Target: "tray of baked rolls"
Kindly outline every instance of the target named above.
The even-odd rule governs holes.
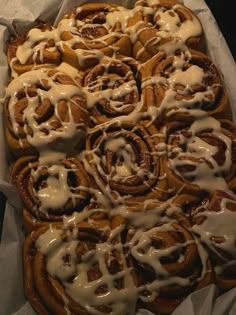
[[[1,285],[0,314],[117,315],[153,314],[157,315],[184,314],[235,314],[236,260],[236,126],[234,119],[236,67],[225,41],[204,1],[150,0],[118,2],[61,1],[59,5],[54,1],[45,2],[36,9],[30,3],[9,14],[12,3],[6,6],[1,22],[1,37],[5,50],[0,57],[2,71],[1,86],[2,119],[1,126],[2,152],[0,189],[7,199],[0,255]]]

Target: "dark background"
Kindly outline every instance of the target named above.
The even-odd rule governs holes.
[[[218,25],[226,40],[233,56],[235,61],[236,61],[236,17],[235,10],[234,10],[236,2],[232,0],[226,0],[228,1],[220,0],[205,0],[209,7],[216,20]]]

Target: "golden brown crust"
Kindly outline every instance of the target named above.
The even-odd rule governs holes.
[[[51,67],[59,65],[61,62],[61,55],[59,51],[55,47],[55,40],[51,39],[47,39],[46,34],[44,39],[44,34],[49,31],[53,31],[54,28],[49,24],[40,23],[40,24],[34,27],[34,28],[19,36],[12,42],[8,45],[7,56],[9,65],[11,65],[12,72],[16,72],[19,75],[25,72],[42,67]],[[19,53],[17,53],[20,46],[27,45],[28,49],[32,50],[32,54],[29,54],[27,58],[21,61],[17,57]],[[42,33],[42,39],[30,42],[29,36],[29,32],[33,30],[38,31]],[[37,45],[44,43],[44,47],[41,53],[39,47],[37,50]]]
[[[70,188],[71,192],[67,197],[63,197],[64,203],[59,206],[55,206],[53,200],[47,205],[47,209],[42,209],[42,201],[40,201],[40,195],[44,188],[49,187],[50,171],[50,166],[40,167],[38,159],[36,156],[28,156],[18,159],[12,169],[12,182],[16,184],[20,195],[25,207],[23,211],[24,224],[28,232],[35,229],[40,226],[54,222],[61,222],[64,215],[68,215],[76,212],[80,212],[89,200],[89,193],[80,190],[78,186],[85,187],[89,187],[90,183],[89,177],[85,171],[82,165],[78,160],[74,158],[62,160],[59,164],[58,168],[54,174],[56,180],[60,181],[60,177],[63,173]],[[37,174],[36,179],[34,174]]]
[[[140,0],[135,3],[136,10],[134,16],[129,20],[130,26],[137,25],[137,39],[133,46],[133,57],[144,63],[159,52],[165,50],[165,46],[176,45],[176,52],[180,46],[176,43],[181,42],[189,48],[201,51],[204,51],[205,43],[204,33],[200,21],[194,13],[193,11],[177,1],[159,1],[159,3],[150,3],[144,0]],[[199,29],[197,35],[191,35],[191,33],[186,38],[182,38],[177,29],[182,27],[187,30],[188,28],[187,23],[197,23]],[[169,15],[169,18],[174,18],[178,19],[178,23],[174,21],[176,24],[173,33],[171,29],[171,20],[167,27],[162,25],[162,13]]]
[[[236,211],[235,195],[219,190],[217,190],[212,193],[210,197],[204,200],[200,206],[192,209],[191,215],[193,223],[197,233],[199,233],[200,240],[201,240],[208,252],[214,268],[215,268],[215,280],[218,287],[223,291],[229,290],[235,287],[236,283],[236,264],[233,257],[232,253],[227,246],[223,246],[221,245],[228,242],[227,237],[223,233],[220,228],[214,230],[214,232],[208,232],[207,229],[207,222],[211,220],[222,212],[222,203],[224,203],[224,209],[229,213],[235,213]],[[209,237],[202,237],[201,233],[205,233],[205,229],[209,234]],[[227,225],[227,220],[225,220],[224,224]],[[231,245],[235,247],[235,244]],[[201,231],[202,225],[203,227]]]
[[[45,67],[40,69],[25,73],[21,76],[10,82],[4,104],[4,114],[6,126],[6,139],[10,150],[16,158],[25,155],[38,155],[41,150],[47,143],[47,137],[48,133],[53,131],[55,135],[50,138],[48,146],[54,146],[56,150],[60,147],[63,152],[63,145],[66,146],[66,141],[71,141],[71,147],[75,146],[78,151],[82,143],[79,138],[79,133],[85,133],[89,122],[89,118],[86,106],[86,102],[77,81],[72,77],[59,68],[49,69]],[[74,131],[70,133],[70,139],[65,133],[65,126],[70,122]],[[58,88],[60,86],[60,94],[58,99],[54,100],[54,94],[53,90]],[[70,93],[71,88],[74,90],[73,94],[65,97],[66,93]],[[45,142],[35,139],[45,136]],[[63,142],[63,136],[68,138]],[[25,85],[24,81],[30,82]]]
[[[60,34],[63,44],[61,51],[63,60],[75,67],[79,69],[84,69],[89,68],[97,64],[99,61],[101,53],[107,56],[113,56],[115,54],[119,55],[131,56],[131,43],[129,38],[122,30],[119,21],[113,25],[105,26],[106,22],[106,15],[109,13],[118,11],[119,7],[113,4],[101,3],[92,3],[88,4],[82,5],[78,11],[76,10],[66,15],[59,21],[58,26],[60,31],[60,24],[63,24],[63,20],[70,19],[77,30],[70,31],[64,30],[62,26]],[[80,59],[80,55],[83,53],[86,58]],[[97,56],[96,55],[96,51],[100,51]],[[74,44],[70,44],[71,40]]]
[[[45,255],[39,252],[37,242],[44,233],[48,231],[48,227],[42,227],[31,233],[26,239],[24,243],[24,261],[25,283],[25,292],[35,310],[40,314],[50,314],[55,313],[66,315],[67,311],[64,305],[65,302],[68,310],[70,310],[71,314],[90,314],[87,310],[78,303],[72,300],[59,280],[49,275],[46,268],[46,262]],[[101,221],[91,222],[84,222],[63,230],[61,230],[62,226],[61,224],[54,224],[50,226],[51,231],[59,231],[61,244],[65,244],[69,241],[73,234],[75,228],[77,232],[77,236],[73,236],[74,242],[78,241],[76,252],[78,263],[83,263],[83,255],[91,253],[92,254],[96,247],[96,244],[102,244],[106,239],[104,232],[104,228],[109,229],[109,222],[105,220]],[[91,270],[87,270],[88,283],[99,279],[101,275],[100,265],[97,263],[91,266]],[[119,269],[112,267],[112,263],[109,258],[104,257],[109,271],[112,273],[120,271]],[[97,310],[109,313],[109,307],[105,306],[98,306]],[[64,263],[66,266],[68,257],[64,256]],[[99,288],[101,294],[104,290],[102,284]],[[111,256],[112,260],[115,257]],[[69,278],[67,283],[70,283]]]
[[[179,193],[189,195],[189,198],[196,197],[200,201],[203,196],[207,193],[207,189],[201,187],[196,179],[198,175],[198,166],[201,167],[205,163],[208,168],[212,169],[216,176],[220,176],[225,179],[226,183],[229,183],[235,176],[236,167],[234,159],[235,145],[236,138],[235,135],[235,126],[230,120],[219,120],[220,134],[215,133],[212,128],[212,126],[207,125],[194,135],[192,129],[193,124],[191,124],[180,122],[172,122],[165,125],[162,132],[166,134],[165,142],[168,146],[168,153],[160,158],[160,174],[167,174],[159,184],[164,188],[169,191],[174,195]],[[190,146],[188,146],[188,141],[192,136],[196,137],[207,144],[214,146],[215,149],[211,162],[208,156],[207,157],[203,155],[196,156]],[[228,151],[230,145],[230,158],[231,162],[227,171],[220,174],[220,167],[226,162]],[[204,174],[201,174],[201,177],[204,181]]]
[[[88,155],[88,159],[97,180],[102,182],[105,187],[114,192],[115,199],[124,198],[125,202],[129,204],[136,203],[140,203],[147,199],[163,199],[162,194],[166,193],[158,190],[159,164],[157,156],[155,154],[155,144],[152,138],[151,130],[157,133],[157,131],[153,125],[151,129],[131,122],[127,122],[120,125],[114,123],[107,127],[105,131],[98,129],[91,133],[88,137],[86,143],[86,151],[93,153]],[[135,168],[127,170],[127,175],[121,174],[118,169],[123,167],[123,163],[122,158],[120,161],[120,151],[125,150],[129,147],[127,154],[136,166],[136,170]],[[103,156],[100,165],[97,165],[93,152],[98,152],[101,157]],[[120,146],[119,151],[115,152],[112,148],[113,144],[117,142],[116,146]]]
[[[209,57],[204,53],[192,50],[191,49],[184,59],[180,55],[167,56],[165,52],[158,52],[155,56],[145,63],[141,70],[143,90],[144,103],[146,107],[152,106],[157,107],[158,114],[155,123],[159,126],[164,125],[170,121],[193,121],[196,117],[194,110],[200,109],[206,111],[209,115],[219,119],[232,119],[232,113],[227,93],[223,84],[221,76],[217,68]],[[201,83],[194,84],[188,87],[188,82],[184,83],[174,83],[175,77],[178,75],[178,63],[175,68],[174,63],[178,60],[185,59],[182,68],[183,74],[188,71],[192,71],[197,65],[204,73]],[[204,98],[199,98],[199,93],[205,94]],[[169,96],[172,92],[173,96]]]
[[[117,58],[105,58],[97,65],[84,71],[81,75],[80,83],[82,87],[86,88],[88,92],[98,96],[100,91],[107,91],[108,95],[103,98],[98,98],[97,102],[89,109],[91,127],[111,121],[115,121],[123,116],[132,115],[132,113],[138,111],[143,112],[144,110],[143,106],[139,104],[141,96],[139,89],[140,83],[137,77],[139,63],[131,57],[120,56]],[[131,90],[123,95],[118,91],[124,85]]]

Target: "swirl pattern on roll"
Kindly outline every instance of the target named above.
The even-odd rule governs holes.
[[[17,160],[12,170],[12,182],[16,184],[21,197],[26,209],[24,213],[27,231],[31,231],[37,223],[62,221],[64,215],[71,214],[75,211],[81,211],[89,199],[89,194],[88,190],[89,184],[89,178],[80,161],[75,158],[68,158],[50,166],[40,164],[38,160],[35,156],[26,156]]]
[[[140,102],[139,82],[136,76],[138,64],[136,61],[131,58],[124,58],[117,59],[111,58],[103,58],[99,64],[85,72],[81,79],[81,86],[83,86],[86,91],[88,102],[87,106],[88,106],[90,112],[91,124],[96,125],[124,116],[134,115],[143,110],[143,106]]]
[[[236,256],[235,243],[236,239],[235,230],[236,204],[236,196],[230,192],[226,192],[221,190],[215,190],[210,197],[205,199],[201,206],[197,207],[192,211],[193,223],[193,231],[200,236],[201,242],[204,244],[208,251],[214,267],[216,275],[216,281],[219,287],[224,290],[227,290],[235,287],[236,281]]]
[[[137,221],[130,218],[126,222],[121,218],[114,216],[109,220],[86,222],[77,220],[71,225],[54,225],[47,229],[43,228],[37,230],[27,237],[24,248],[25,255],[26,283],[26,294],[35,297],[34,307],[39,311],[43,308],[54,311],[66,307],[68,311],[83,314],[96,314],[111,313],[119,315],[124,314],[135,314],[138,309],[144,307],[157,313],[168,314],[174,310],[189,293],[209,284],[213,281],[209,260],[205,250],[196,237],[188,230],[190,225],[187,219],[182,220],[175,211],[179,208],[175,206],[172,210],[172,214],[166,215],[166,222],[156,225],[155,220],[150,220],[150,227],[131,225]],[[171,207],[160,205],[153,211],[160,212]],[[37,295],[42,295],[42,299],[38,300]],[[46,289],[45,281],[50,281]],[[60,290],[60,294],[56,294],[56,288]],[[52,291],[49,300],[48,290]],[[27,255],[30,251],[33,255]],[[31,286],[33,280],[35,285]]]
[[[129,239],[128,244],[130,248],[130,255],[134,268],[135,279],[136,285],[139,289],[140,293],[140,298],[147,309],[151,310],[155,313],[168,314],[172,313],[175,308],[185,299],[189,292],[192,292],[212,282],[212,277],[209,262],[205,260],[205,254],[204,249],[197,245],[192,234],[184,227],[177,223],[166,223],[152,228],[148,230],[138,230],[132,235],[132,230],[128,235]]]
[[[194,13],[190,9],[174,0],[169,0],[151,1],[141,0],[136,2],[134,16],[130,23],[136,25],[136,36],[133,48],[133,54],[135,58],[143,62],[145,62],[160,51],[164,51],[168,54],[172,53],[180,49],[184,50],[188,48],[192,48],[196,50],[202,50],[204,45],[203,32],[200,22]]]
[[[211,192],[217,189],[221,189],[228,190],[228,183],[235,175],[235,146],[236,142],[235,133],[235,127],[231,121],[223,120],[217,120],[212,117],[205,117],[195,121],[189,127],[182,123],[170,123],[165,126],[167,148],[166,149],[166,156],[161,157],[161,171],[167,175],[162,184],[166,185],[176,193],[180,190],[189,194],[200,195],[206,191]]]
[[[25,73],[10,82],[7,88],[4,104],[7,130],[6,137],[10,148],[15,156],[20,156],[28,154],[36,154],[40,151],[47,150],[48,146],[54,146],[56,150],[72,150],[78,146],[79,147],[82,140],[85,136],[89,120],[85,99],[82,91],[77,81],[78,72],[74,69],[68,70],[68,65],[63,64],[54,69],[43,68]],[[68,140],[70,145],[66,145]],[[68,74],[72,70],[71,75]]]
[[[187,120],[192,121],[206,113],[219,119],[225,118],[230,119],[232,115],[227,94],[222,84],[222,80],[217,68],[208,56],[200,52],[189,50],[186,54],[180,55],[174,55],[168,56],[163,52],[156,54],[153,58],[149,60],[141,70],[142,76],[142,85],[144,97],[144,104],[156,108],[156,112],[153,118],[159,126],[173,120],[185,121]]]
[[[100,3],[94,3],[90,4],[86,4],[79,7],[73,12],[64,16],[59,22],[57,26],[59,36],[62,41],[61,44],[62,58],[67,62],[80,69],[84,69],[91,65],[98,63],[102,55],[112,56],[116,54],[131,56],[131,43],[129,37],[124,31],[127,18],[127,10],[123,7],[112,4]]]
[[[114,124],[108,126],[105,130],[97,129],[88,136],[86,143],[86,154],[93,173],[98,186],[102,187],[103,191],[107,190],[110,191],[111,198],[116,198],[122,202],[138,202],[149,197],[157,197],[162,194],[156,188],[158,182],[159,170],[159,165],[157,157],[155,154],[155,144],[152,138],[150,129],[128,122],[121,125]]]
[[[56,66],[60,64],[62,60],[61,54],[56,45],[58,38],[57,30],[49,24],[40,24],[22,35],[9,44],[7,52],[8,62],[10,66],[13,78],[25,72],[29,71],[33,69],[47,66],[50,67]]]
[[[100,264],[103,269],[105,268],[109,271],[117,272],[117,268],[109,267],[112,263],[106,255],[105,250],[101,251],[100,257],[95,257],[96,250],[96,246],[104,244],[106,237],[102,230],[108,226],[106,221],[101,221],[96,224],[86,224],[64,231],[56,226],[42,234],[44,228],[39,229],[32,234],[32,238],[26,241],[24,246],[26,280],[26,295],[35,297],[33,305],[40,313],[49,314],[56,311],[59,314],[63,314],[67,309],[75,313],[90,314],[89,309],[93,309],[100,314],[107,311],[107,304],[103,305],[102,297],[106,291],[106,286],[100,283],[101,273]],[[88,306],[87,302],[90,296],[89,292],[95,292],[92,290],[96,290],[96,294],[101,297],[98,304],[94,299],[95,306],[92,301]],[[84,298],[82,302],[77,303],[70,295],[75,291],[80,291]],[[43,243],[48,240],[52,241],[47,249],[45,249]],[[56,271],[55,275],[50,274],[46,271],[49,269]],[[44,254],[36,248],[40,249],[44,248]],[[32,250],[31,255],[27,255],[29,250]],[[67,289],[64,288],[60,282],[63,282]],[[77,278],[77,272],[82,276]],[[43,257],[48,256],[47,262]],[[38,297],[40,296],[42,300],[39,302]],[[57,242],[52,242],[54,241],[56,236]],[[78,280],[73,282],[73,278]],[[53,257],[56,253],[56,259]],[[66,308],[63,306],[66,302]]]

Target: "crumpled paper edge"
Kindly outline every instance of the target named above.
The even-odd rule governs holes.
[[[30,305],[26,300],[24,296],[22,262],[22,244],[24,236],[22,228],[21,205],[19,196],[15,188],[7,182],[9,174],[9,166],[7,162],[7,155],[2,154],[0,158],[0,190],[3,191],[8,198],[4,220],[2,239],[0,247],[0,290],[1,294],[0,299],[0,314],[9,315],[36,315]],[[9,34],[21,33],[32,27],[36,20],[41,20],[53,24],[55,15],[57,15],[55,22],[74,7],[86,3],[96,1],[84,0],[55,0],[38,2],[37,0],[1,0],[0,25],[0,42],[5,44]],[[204,0],[183,0],[182,2],[196,13],[202,22],[206,38],[208,52],[213,61],[221,72],[230,100],[231,104],[236,104],[236,65],[225,40],[217,25],[215,20]],[[236,315],[236,288],[228,292],[221,296],[217,297],[217,290],[215,285],[211,285],[201,290],[190,294],[186,300],[174,311],[172,315]],[[8,67],[4,50],[0,52],[0,67],[1,71],[0,84],[0,98],[4,95],[5,88],[8,78]],[[7,152],[4,137],[4,126],[2,116],[2,108],[0,108],[0,146],[1,152]],[[117,0],[111,2],[131,8],[132,1],[126,0],[121,1]],[[151,313],[145,310],[137,312],[137,315],[150,315]],[[234,117],[236,117],[236,106],[232,106]],[[95,2],[106,2],[106,0],[97,1]]]

